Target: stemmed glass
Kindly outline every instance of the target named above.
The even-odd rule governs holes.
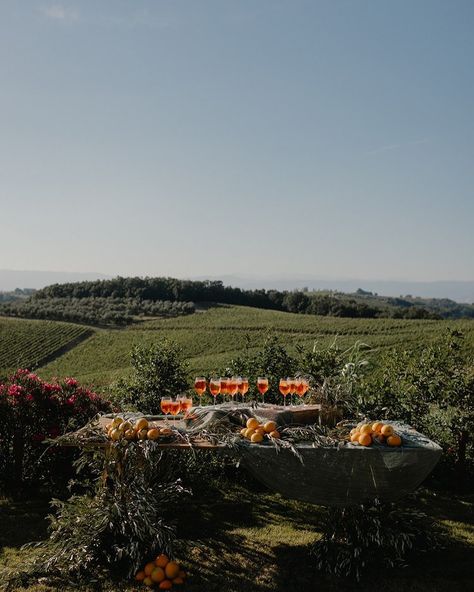
[[[221,391],[221,379],[217,378],[212,378],[209,382],[209,388],[210,392],[213,397],[214,401],[214,405],[216,405],[216,399],[219,394]]]
[[[269,387],[269,382],[268,378],[264,377],[258,377],[257,380],[257,388],[260,393],[262,396],[262,403],[264,400],[264,394],[268,391]]]
[[[170,413],[173,417],[173,424],[176,420],[176,415],[180,412],[181,406],[179,399],[174,401],[172,399],[169,403],[169,411]]]
[[[229,393],[229,385],[230,379],[226,377],[221,377],[220,380],[220,391],[223,396],[223,401],[225,404],[225,395]]]
[[[238,390],[242,397],[242,403],[244,402],[244,398],[249,389],[249,382],[248,378],[244,377],[239,377],[238,386]]]
[[[165,416],[165,422],[168,423],[168,417],[167,417],[170,412],[170,404],[172,401],[172,397],[168,396],[164,396],[163,398],[162,396],[160,403],[160,407],[162,412]]]
[[[199,407],[201,407],[201,398],[205,392],[207,386],[205,377],[197,377],[195,378],[194,387],[196,392],[199,398]]]
[[[306,382],[304,378],[300,377],[299,376],[296,380],[296,393],[299,399],[301,400],[305,393],[305,384]]]
[[[232,403],[233,404],[234,402],[234,398],[238,391],[238,382],[237,377],[232,377],[229,382],[228,385],[228,391],[231,397]]]
[[[180,411],[185,413],[184,414],[184,418],[186,418],[187,417],[189,412],[192,407],[192,397],[189,397],[185,395],[181,395],[177,397],[177,401],[179,401],[180,405]]]
[[[283,396],[284,404],[285,407],[286,405],[286,398],[290,391],[290,386],[287,380],[287,379],[280,378],[279,387],[280,392]]]
[[[287,381],[289,385],[290,401],[290,406],[294,405],[293,404],[293,395],[296,393],[297,389],[297,383],[295,378],[291,378],[289,377],[288,376]]]

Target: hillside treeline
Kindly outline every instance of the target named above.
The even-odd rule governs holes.
[[[0,313],[6,316],[65,321],[97,325],[110,325],[123,326],[136,321],[138,317],[174,317],[194,313],[194,305],[189,302],[162,300],[141,300],[137,298],[84,297],[78,298],[65,296],[61,297],[32,298],[25,300],[6,303],[0,306]]]
[[[359,318],[391,317],[392,318],[437,319],[442,317],[437,313],[430,311],[421,306],[401,307],[391,306],[384,302],[382,306],[372,301],[367,302],[347,295],[301,291],[255,290],[244,290],[236,287],[226,286],[220,281],[201,281],[181,280],[173,278],[142,278],[138,277],[128,278],[118,277],[113,279],[51,285],[35,293],[31,300],[38,301],[54,298],[71,298],[79,300],[86,298],[121,299],[133,299],[141,301],[209,302],[248,306],[304,314]]]

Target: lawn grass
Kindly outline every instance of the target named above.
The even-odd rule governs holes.
[[[251,482],[250,486],[222,480],[218,486],[201,487],[184,505],[179,517],[178,534],[182,542],[177,557],[190,576],[184,589],[190,592],[312,592],[316,590],[327,592],[345,592],[370,588],[382,592],[398,592],[405,589],[417,592],[465,592],[470,589],[474,556],[474,496],[461,496],[424,490],[418,497],[418,506],[438,523],[445,533],[446,548],[413,557],[409,568],[388,570],[382,565],[377,573],[372,572],[360,583],[330,577],[313,570],[309,548],[318,539],[322,508],[285,499]],[[35,552],[21,549],[21,545],[33,539],[40,539],[46,536],[45,516],[48,510],[46,502],[9,502],[4,500],[0,502],[0,546],[0,582],[5,581],[10,570],[21,569]],[[125,590],[131,592],[139,588],[132,582],[112,580],[105,590]],[[31,592],[52,592],[55,587],[33,583],[26,588],[16,589]],[[88,588],[65,584],[61,588],[63,592],[82,591]]]

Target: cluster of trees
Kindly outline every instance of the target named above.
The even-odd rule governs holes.
[[[5,303],[0,305],[0,314],[17,317],[66,321],[97,325],[110,325],[123,326],[136,321],[137,317],[172,317],[194,313],[194,305],[189,302],[156,300],[158,301],[142,300],[135,298],[120,298],[86,297],[82,298],[68,297],[43,297]]]
[[[430,311],[418,305],[407,308],[389,305],[384,301],[383,306],[373,302],[366,302],[359,298],[344,294],[331,294],[305,291],[251,290],[243,290],[236,287],[226,286],[220,281],[194,281],[171,278],[142,278],[138,277],[128,278],[118,277],[113,279],[51,285],[35,293],[33,299],[38,300],[53,298],[110,298],[117,299],[130,298],[145,301],[167,300],[177,302],[213,302],[249,306],[297,313],[359,318],[391,317],[396,318],[440,318],[439,314]]]

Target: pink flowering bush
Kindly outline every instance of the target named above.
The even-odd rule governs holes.
[[[112,411],[112,404],[88,389],[80,386],[76,379],[70,378],[48,382],[41,380],[36,374],[21,368],[0,385],[0,482],[16,485],[33,481],[40,484],[45,484],[67,479],[70,475],[74,451],[54,447],[49,449],[43,444],[45,439],[52,438],[83,425],[97,414]]]

